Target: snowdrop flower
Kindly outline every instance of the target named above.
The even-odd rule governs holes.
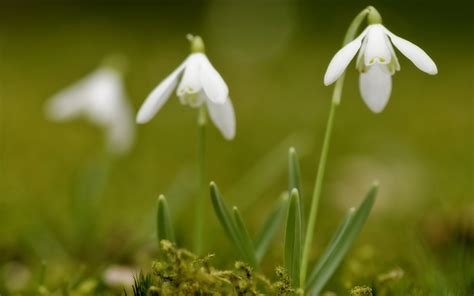
[[[85,118],[94,124],[104,129],[106,136],[106,141],[109,151],[115,154],[121,154],[127,152],[133,144],[135,131],[134,128],[132,111],[125,93],[122,76],[116,69],[109,66],[104,66],[72,85],[61,91],[48,100],[46,107],[46,114],[49,119],[60,122],[75,119],[79,117]]]
[[[112,265],[106,269],[103,273],[103,279],[106,284],[111,287],[123,288],[124,287],[131,287],[134,282],[134,275],[137,274],[137,270],[127,266]]]
[[[226,139],[229,140],[234,139],[236,126],[234,110],[229,95],[228,87],[221,76],[212,65],[204,53],[204,44],[202,40],[199,36],[193,36],[187,35],[190,40],[192,53],[186,58],[184,62],[159,84],[151,93],[147,98],[139,111],[136,119],[138,123],[146,123],[156,114],[172,94],[173,90],[177,87],[176,93],[180,101],[183,105],[187,105],[193,108],[197,108],[205,104],[211,119]]]
[[[343,73],[358,51],[356,66],[360,73],[359,87],[362,98],[368,106],[373,112],[378,113],[382,111],[386,105],[391,94],[392,82],[391,75],[400,70],[400,66],[392,44],[421,70],[429,74],[433,75],[437,74],[437,67],[431,58],[420,48],[414,44],[394,34],[382,25],[381,15],[371,6],[368,13],[368,18],[369,26],[356,38],[347,44],[340,50],[336,54],[331,61],[324,76],[324,84],[329,85],[335,82]]]

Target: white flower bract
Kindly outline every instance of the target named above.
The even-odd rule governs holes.
[[[437,74],[437,69],[436,65],[430,57],[420,48],[414,44],[392,33],[381,24],[372,24],[367,27],[359,36],[340,49],[332,59],[328,67],[324,77],[324,84],[329,85],[335,82],[344,72],[351,61],[359,51],[356,64],[357,69],[361,72],[359,83],[361,95],[364,101],[373,112],[378,113],[382,111],[388,102],[391,93],[392,85],[392,81],[391,77],[395,72],[401,69],[392,44],[417,67],[424,72],[433,75]]]
[[[55,121],[67,121],[80,117],[84,117],[94,124],[104,129],[106,135],[106,139],[109,151],[113,153],[119,154],[127,152],[131,147],[134,141],[134,131],[133,114],[125,92],[122,77],[120,73],[112,68],[104,67],[99,69],[53,96],[47,102],[45,110],[48,118]]]
[[[158,85],[149,95],[141,107],[137,115],[136,121],[139,123],[145,123],[152,119],[153,117],[169,98],[175,88],[180,101],[183,105],[187,105],[194,108],[200,107],[202,104],[206,104],[211,119],[226,139],[230,140],[234,138],[236,126],[234,109],[230,100],[228,87],[221,76],[212,65],[205,54],[197,52],[188,56],[185,61]]]

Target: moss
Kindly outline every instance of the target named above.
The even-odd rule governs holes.
[[[373,295],[372,290],[373,289],[367,286],[355,286],[357,287],[352,288],[350,294],[352,296],[371,296]]]
[[[135,280],[133,288],[134,296],[169,295],[242,295],[250,296],[265,295],[278,295],[282,296],[297,295],[302,295],[301,291],[296,291],[291,288],[290,278],[284,268],[280,267],[276,268],[276,281],[273,282],[262,275],[254,271],[248,264],[241,262],[235,262],[233,270],[221,270],[214,267],[211,261],[215,255],[198,256],[184,249],[178,249],[171,242],[163,240],[160,244],[164,259],[153,263],[151,273],[145,274],[141,273]]]

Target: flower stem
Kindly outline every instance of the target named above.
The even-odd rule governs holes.
[[[308,266],[315,225],[324,176],[329,148],[330,141],[333,128],[336,109],[340,102],[344,83],[345,74],[344,72],[338,80],[337,80],[333,91],[331,104],[324,139],[320,157],[316,179],[310,207],[309,217],[304,242],[300,273],[300,287],[304,289]],[[344,38],[343,45],[347,44],[354,39],[359,28],[362,22],[373,8],[369,6],[363,10],[354,18],[347,31]]]
[[[201,254],[203,242],[203,229],[205,214],[205,205],[207,188],[206,173],[206,160],[205,156],[206,152],[206,136],[207,114],[205,105],[203,105],[199,108],[197,121],[198,127],[198,134],[197,157],[197,180],[198,192],[195,209],[195,220],[194,243],[194,250],[197,255]]]
[[[331,103],[330,111],[324,138],[316,180],[311,203],[308,224],[305,237],[303,250],[302,263],[300,273],[300,287],[304,287],[306,274],[307,273],[308,263],[314,231],[315,224],[318,208],[321,191],[322,187],[322,183],[325,171],[326,164],[332,130],[334,123],[335,112],[338,105],[338,103],[333,100]]]

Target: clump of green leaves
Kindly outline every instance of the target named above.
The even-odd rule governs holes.
[[[220,270],[211,265],[211,261],[214,255],[198,256],[184,249],[178,249],[169,241],[163,239],[160,243],[161,250],[164,259],[153,263],[151,273],[141,273],[135,278],[135,282],[133,286],[133,296],[171,295],[277,295],[281,296],[302,295],[291,287],[289,275],[283,267],[276,268],[276,281],[273,282],[262,275],[254,271],[248,264],[241,262],[235,262],[233,270]]]
[[[305,239],[304,234],[305,221],[301,190],[300,169],[298,157],[294,148],[290,148],[288,155],[289,183],[288,192],[269,216],[257,238],[253,239],[247,230],[237,207],[234,205],[232,212],[228,210],[223,197],[216,184],[212,181],[210,187],[213,208],[218,218],[227,235],[239,251],[242,259],[250,264],[253,268],[258,269],[259,265],[279,227],[280,223],[284,221],[286,214],[285,236],[283,264],[288,273],[290,286],[296,291],[303,290],[314,295],[319,295],[343,260],[366,221],[374,203],[378,188],[376,182],[370,189],[359,207],[349,209],[336,230],[332,238],[309,274],[302,274],[303,247]]]

